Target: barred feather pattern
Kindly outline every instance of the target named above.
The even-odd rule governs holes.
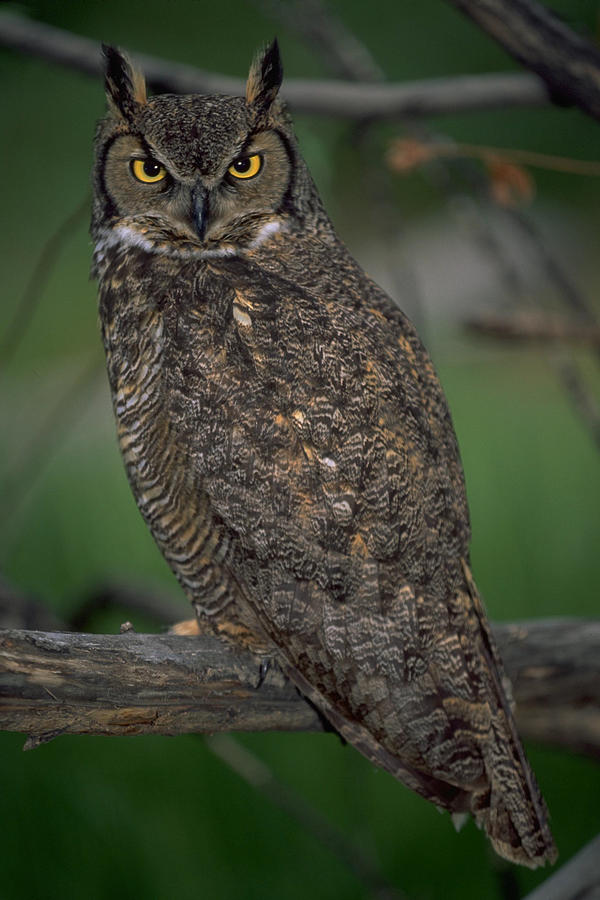
[[[422,796],[453,813],[470,812],[502,856],[532,867],[556,857],[545,806],[515,730],[509,690],[469,566],[470,527],[461,462],[447,403],[430,360],[409,320],[352,258],[333,229],[297,147],[289,118],[276,96],[282,72],[275,44],[253,65],[247,98],[160,97],[147,100],[125,58],[110,51],[107,87],[111,111],[97,131],[92,232],[95,241],[94,272],[99,281],[100,315],[120,446],[133,493],[150,531],[200,617],[219,633],[232,633],[255,650],[273,655],[290,678],[351,744]],[[136,182],[130,163],[150,155],[149,183]],[[251,154],[257,173],[246,180],[245,154]]]
[[[201,614],[215,616],[233,601],[236,589],[230,567],[232,556],[232,535],[213,515],[209,500],[201,485],[186,468],[175,438],[173,425],[165,414],[163,357],[164,353],[164,327],[161,314],[155,310],[147,313],[144,303],[137,304],[133,299],[124,323],[129,334],[138,338],[129,341],[131,352],[126,355],[113,353],[114,341],[119,339],[113,318],[103,315],[103,333],[119,443],[126,470],[138,507],[156,541],[183,588]],[[105,313],[111,304],[111,293],[109,289],[105,294],[102,308]]]
[[[504,855],[530,865],[544,853],[548,840],[543,803],[519,744],[502,681],[502,670],[467,563],[469,529],[453,434],[439,442],[447,412],[440,398],[428,394],[431,416],[421,398],[424,381],[410,379],[411,368],[425,379],[424,353],[408,324],[390,340],[389,321],[374,304],[368,317],[311,296],[273,272],[258,274],[252,258],[178,262],[173,287],[152,295],[161,266],[174,267],[173,259],[160,261],[140,249],[115,245],[109,250],[101,286],[101,312],[121,450],[139,509],[188,596],[205,616],[238,618],[267,640],[289,676],[352,744],[423,796],[453,812],[471,811]]]

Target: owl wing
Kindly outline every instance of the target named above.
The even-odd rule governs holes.
[[[431,375],[422,376],[427,360],[408,325],[394,328],[378,308],[351,309],[320,300],[282,280],[236,262],[229,263],[219,291],[220,326],[190,348],[196,378],[182,417],[189,425],[195,466],[214,510],[236,537],[236,575],[260,624],[279,649],[285,671],[349,742],[420,794],[452,812],[470,811],[485,827],[498,850],[513,859],[536,866],[553,847],[541,798],[520,746],[501,681],[500,664],[467,563],[469,533],[463,482],[454,436],[443,400],[431,396]],[[199,286],[199,302],[205,302],[218,269]]]

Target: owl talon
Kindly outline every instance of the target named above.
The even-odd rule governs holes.
[[[259,674],[257,683],[255,688],[257,691],[261,687],[265,680],[268,673],[274,665],[274,660],[270,657],[266,657],[261,660],[259,666]]]

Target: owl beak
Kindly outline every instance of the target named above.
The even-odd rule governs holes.
[[[205,236],[208,222],[209,202],[208,190],[204,187],[198,187],[192,192],[193,213],[193,217],[195,228],[200,240],[203,240]]]

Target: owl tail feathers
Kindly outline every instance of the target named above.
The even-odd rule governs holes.
[[[557,852],[549,826],[546,807],[532,772],[521,751],[519,755],[524,765],[510,767],[507,760],[505,766],[499,765],[501,779],[493,775],[476,787],[459,787],[404,765],[381,748],[370,753],[353,740],[354,746],[405,784],[441,808],[450,812],[456,831],[461,829],[470,813],[478,827],[484,830],[497,854],[508,861],[533,869],[556,860]]]
[[[514,721],[511,716],[503,720],[499,719],[492,731],[490,741],[481,747],[485,771],[477,783],[454,785],[421,774],[422,788],[416,788],[419,793],[451,812],[453,821],[457,829],[463,824],[465,815],[470,813],[478,827],[484,830],[496,852],[505,859],[533,869],[556,860],[557,852],[549,826],[547,808],[516,732]],[[402,772],[397,770],[396,775],[400,780],[406,780]]]
[[[557,856],[556,847],[547,821],[545,805],[538,792],[537,798],[530,798],[530,802],[526,802],[524,797],[517,797],[517,804],[506,802],[506,793],[495,799],[493,787],[491,791],[487,791],[485,798],[476,794],[471,795],[471,809],[476,825],[483,828],[489,838],[496,853],[512,862],[533,869],[555,861]],[[483,801],[487,805],[483,808],[477,810],[477,805]]]
[[[395,770],[379,761],[400,780],[440,807],[449,811],[457,831],[463,826],[470,813],[478,827],[484,830],[498,855],[509,861],[533,869],[556,860],[557,852],[547,821],[547,810],[531,771],[527,771],[528,779],[534,790],[523,792],[521,785],[510,785],[486,784],[474,790],[462,789],[414,771],[410,772],[410,781],[404,768]]]
[[[532,772],[519,745],[519,762],[511,768],[500,765],[497,770],[502,778],[492,776],[485,790],[472,792],[469,797],[469,809],[477,825],[484,829],[497,853],[507,860],[533,869],[548,863],[552,864],[557,859],[557,851],[548,823],[548,816],[546,807]]]
[[[532,772],[526,760],[510,718],[508,735],[505,730],[488,749],[487,773],[474,785],[455,784],[408,764],[397,755],[389,751],[359,722],[347,719],[316,690],[297,669],[283,664],[284,671],[301,692],[320,710],[340,735],[373,763],[387,771],[408,787],[442,809],[451,813],[455,825],[463,825],[465,816],[472,815],[478,827],[483,828],[497,853],[509,861],[532,868],[555,861],[557,853],[547,821],[546,807]]]
[[[406,769],[397,759],[393,768],[393,760],[373,759],[422,796],[451,813],[453,823],[458,832],[470,814],[479,828],[484,830],[497,854],[511,862],[534,869],[557,860],[557,851],[549,826],[546,806],[518,739],[503,738],[488,749],[490,759],[485,760],[487,775],[482,777],[478,784],[458,786],[413,769]]]

